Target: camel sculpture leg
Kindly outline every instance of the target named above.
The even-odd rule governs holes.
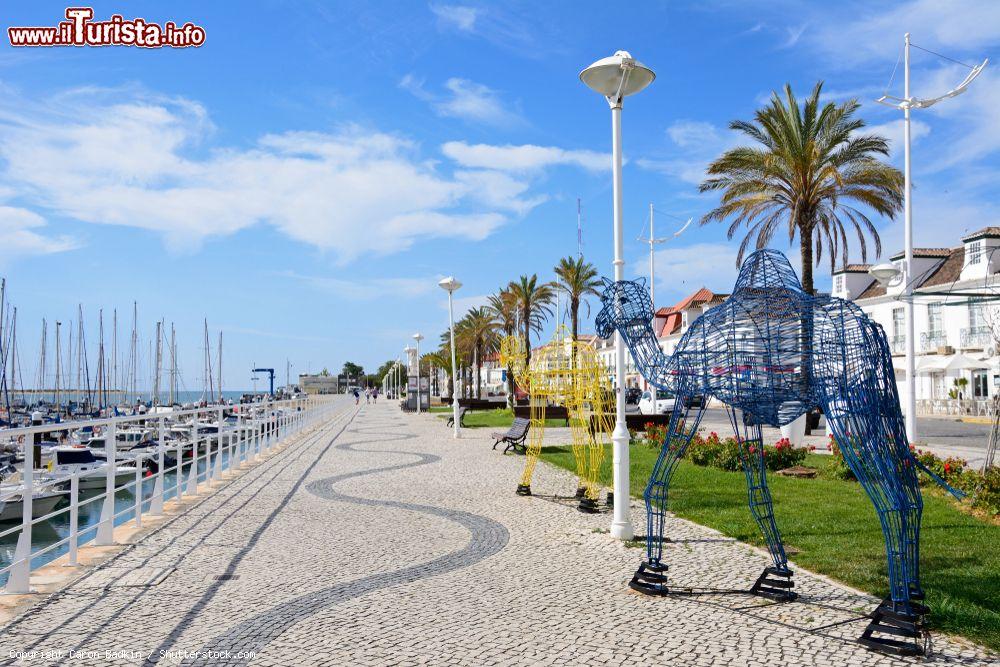
[[[523,470],[521,479],[516,491],[517,495],[528,496],[532,495],[531,488],[531,479],[540,454],[544,439],[546,403],[544,397],[530,396],[530,426],[525,453],[525,466]]]
[[[727,411],[738,441],[741,464],[746,477],[749,508],[766,541],[774,565],[766,568],[751,588],[752,593],[780,601],[791,601],[797,599],[797,594],[791,590],[794,586],[780,532],[776,526],[772,499],[767,482],[762,431],[760,423],[752,421],[749,415],[727,406]]]
[[[928,610],[914,598],[922,598],[918,578],[917,550],[922,504],[916,475],[908,456],[899,451],[906,448],[905,437],[887,428],[894,420],[882,410],[883,398],[876,383],[868,381],[851,388],[841,396],[828,397],[824,410],[835,438],[847,464],[874,505],[884,534],[890,589],[890,595],[871,615],[872,620],[859,641],[878,650],[910,655],[922,653],[922,617]],[[898,636],[912,641],[901,641]]]
[[[705,409],[703,401],[694,415],[690,415],[690,402],[693,392],[680,388],[675,397],[675,402],[666,437],[644,492],[647,517],[647,559],[640,566],[628,585],[633,589],[650,595],[662,595],[669,592],[666,575],[667,565],[662,562],[662,554],[669,486],[677,464],[695,435]]]

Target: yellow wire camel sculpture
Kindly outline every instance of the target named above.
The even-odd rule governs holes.
[[[551,405],[564,405],[567,409],[572,436],[572,448],[578,476],[577,496],[580,500],[580,511],[597,513],[600,493],[598,478],[607,440],[613,428],[613,397],[608,382],[608,374],[592,345],[581,341],[574,341],[565,325],[559,325],[551,342],[533,353],[530,364],[526,363],[527,351],[524,339],[515,335],[504,337],[501,341],[499,361],[513,373],[516,383],[529,394],[530,420],[525,466],[516,492],[520,495],[531,495],[531,480],[544,440],[546,408]],[[595,429],[590,428],[592,417]]]

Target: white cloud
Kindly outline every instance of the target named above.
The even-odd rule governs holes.
[[[361,301],[386,298],[408,298],[426,294],[437,288],[438,277],[408,278],[381,278],[366,280],[352,280],[327,276],[313,276],[300,274],[291,270],[276,273],[278,276],[294,280],[312,287],[347,299]]]
[[[738,135],[730,131],[704,121],[679,120],[672,123],[665,131],[673,146],[665,158],[643,158],[636,161],[639,166],[652,171],[656,171],[689,184],[697,185],[703,181],[708,164],[726,150],[734,147],[740,143]]]
[[[67,236],[47,237],[37,231],[46,225],[44,218],[35,213],[25,209],[7,206],[0,206],[0,262],[5,262],[19,257],[44,255],[67,251],[79,247],[75,240]]]
[[[343,263],[368,253],[383,254],[403,250],[422,239],[442,237],[482,240],[507,221],[510,214],[523,215],[545,199],[529,193],[532,181],[528,174],[501,174],[495,167],[512,172],[511,167],[467,158],[467,153],[518,152],[522,147],[469,146],[460,142],[451,144],[458,171],[423,159],[413,141],[386,133],[347,126],[331,132],[287,132],[263,136],[248,148],[204,148],[212,128],[202,107],[191,102],[137,94],[109,103],[102,91],[83,91],[35,105],[20,99],[0,105],[0,153],[3,181],[21,195],[24,204],[84,222],[138,227],[162,234],[171,249],[193,251],[204,239],[231,234],[257,224],[270,224],[291,238],[331,252]],[[533,168],[565,163],[590,168],[600,154],[530,146],[545,154],[545,159],[535,158]],[[42,238],[31,232],[20,235],[22,245]],[[50,241],[48,247],[65,248],[69,240]]]
[[[441,23],[464,32],[470,32],[474,31],[477,18],[479,14],[479,10],[473,7],[457,5],[439,5],[431,4],[430,9],[438,18]]]
[[[900,119],[873,125],[867,125],[861,130],[861,134],[878,135],[888,140],[890,150],[893,155],[902,156],[904,146],[903,142],[904,134],[904,120]],[[923,138],[930,134],[930,125],[917,120],[911,120],[911,142],[914,146]]]
[[[686,246],[670,247],[655,251],[654,258],[656,275],[657,307],[667,306],[703,287],[719,293],[729,293],[738,275],[738,268],[735,263],[738,243],[729,243],[698,243]],[[633,264],[631,268],[634,275],[649,277],[648,258]]]
[[[609,154],[588,150],[570,150],[549,146],[540,146],[529,144],[500,146],[484,144],[469,144],[463,141],[453,141],[443,144],[442,151],[445,155],[464,167],[474,167],[516,172],[524,172],[537,170],[552,166],[563,165],[577,166],[592,171],[609,170],[612,158]]]
[[[488,305],[489,301],[489,294],[483,294],[481,295],[473,295],[454,298],[454,315],[456,322],[460,319],[472,309],[482,307]],[[443,301],[443,307],[447,309],[447,303]]]
[[[434,94],[426,89],[423,79],[419,79],[410,73],[400,80],[399,86],[421,100],[429,103],[438,115],[496,126],[508,126],[524,123],[523,119],[517,111],[517,105],[502,101],[498,92],[485,85],[461,78],[449,78],[444,85],[447,92],[441,95]]]
[[[1000,3],[993,2],[971,3],[960,0],[912,0],[885,10],[881,3],[866,3],[852,6],[850,20],[832,20],[822,12],[815,13],[822,19],[811,22],[816,25],[815,35],[807,42],[833,56],[842,66],[849,67],[869,61],[881,62],[887,66],[895,59],[902,47],[902,32],[909,31],[914,42],[936,51],[945,50],[964,54],[995,45],[1000,35]]]
[[[781,45],[780,48],[790,48],[796,45],[799,41],[807,28],[807,24],[803,24],[799,26],[795,26],[785,27],[786,38]]]

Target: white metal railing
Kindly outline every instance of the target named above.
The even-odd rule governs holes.
[[[941,399],[921,399],[917,401],[917,412],[922,414],[968,416],[989,417],[992,413],[992,400],[987,398],[955,399],[943,398]]]
[[[32,560],[66,545],[68,566],[77,566],[79,545],[92,539],[94,545],[112,545],[116,521],[130,515],[137,528],[141,528],[143,514],[162,516],[164,502],[169,496],[178,501],[199,491],[199,485],[210,485],[227,471],[238,470],[245,462],[252,462],[289,437],[318,424],[348,403],[310,396],[305,398],[178,410],[172,412],[46,424],[0,430],[0,442],[23,443],[22,489],[6,493],[6,501],[20,494],[22,505],[21,522],[5,529],[0,523],[0,539],[19,533],[13,559],[0,570],[0,576],[8,575],[4,592],[8,594],[28,593]],[[66,483],[66,477],[35,480],[34,455],[35,435],[66,431],[68,437],[84,428],[100,429],[105,441],[106,465],[102,469],[69,475],[69,504],[34,518],[34,493],[48,488],[52,490]],[[135,458],[135,478],[119,486],[115,483],[121,461],[116,461],[118,429],[132,425],[148,426],[155,423],[158,446],[153,454],[138,453]],[[37,548],[32,545],[33,526],[61,515],[68,516],[69,532],[66,537]],[[99,476],[105,477],[104,491],[81,500],[80,479]],[[99,502],[101,509],[98,524],[79,529],[80,508]],[[152,493],[147,495],[143,490],[144,463],[152,459],[157,463]],[[115,509],[115,496],[121,490],[131,490],[135,500],[119,511]],[[189,426],[187,437],[177,437],[168,446],[166,438],[168,422],[175,433]],[[217,419],[217,433],[200,433],[204,418]],[[233,429],[224,429],[226,413],[237,418]],[[168,451],[177,458],[173,466],[165,467],[165,456]],[[165,475],[175,473],[173,488],[165,489]],[[80,534],[93,533],[92,538],[82,539]],[[185,463],[184,454],[190,448],[189,460]]]

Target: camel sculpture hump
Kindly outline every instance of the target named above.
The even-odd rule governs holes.
[[[781,252],[771,249],[761,249],[751,254],[742,265],[734,288],[733,295],[747,290],[782,289],[805,294],[799,279],[787,258]]]
[[[792,267],[781,253],[766,249],[752,253],[742,266],[731,296],[718,306],[707,311],[693,322],[678,345],[675,357],[678,375],[693,392],[716,397],[723,402],[741,410],[756,423],[780,425],[790,422],[817,403],[814,388],[810,381],[809,334],[804,331],[804,323],[809,321],[817,300],[804,292]]]

